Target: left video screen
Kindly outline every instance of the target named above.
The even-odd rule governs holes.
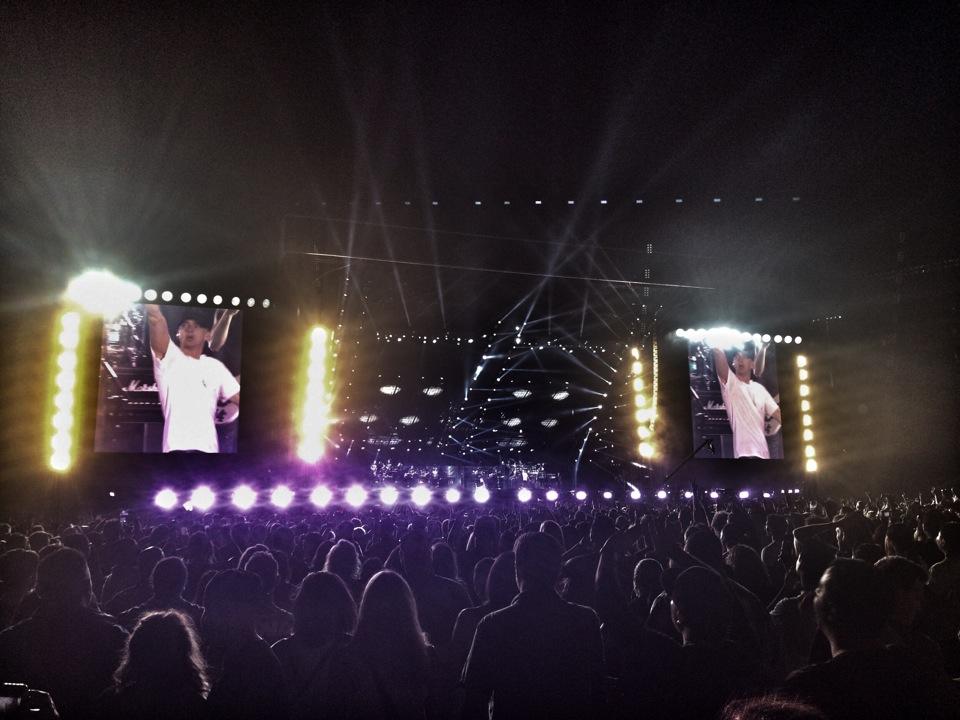
[[[165,305],[137,304],[103,326],[95,436],[95,451],[127,453],[237,453],[240,410],[240,378],[242,335],[242,314],[239,310]]]

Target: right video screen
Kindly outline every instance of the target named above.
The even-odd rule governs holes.
[[[783,459],[783,440],[775,347],[767,343],[749,341],[737,347],[724,349],[713,347],[705,341],[690,341],[688,348],[689,384],[694,448],[709,440],[708,445],[699,451],[695,457],[730,459],[748,458],[761,459]]]

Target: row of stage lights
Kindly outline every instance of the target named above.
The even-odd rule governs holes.
[[[801,344],[804,339],[800,336],[796,336],[776,334],[772,336],[768,333],[752,333],[724,327],[720,328],[678,329],[674,332],[677,337],[685,339],[691,342],[705,342],[710,346],[724,349],[736,347],[741,347],[743,343],[751,341],[757,344],[773,342],[777,344]]]
[[[545,202],[541,199],[536,199],[531,201],[519,202],[508,200],[502,200],[502,206],[510,206],[514,204],[523,205],[543,206]],[[580,201],[580,205],[595,204],[606,206],[610,204],[609,199],[603,198],[592,202]],[[752,196],[752,203],[761,204],[770,200],[767,196]],[[723,203],[723,198],[718,196],[709,196],[711,205],[719,205]],[[632,204],[638,206],[646,205],[649,199],[633,198]],[[673,204],[680,205],[685,203],[685,197],[673,197]],[[561,204],[573,206],[579,203],[574,199],[568,199]],[[410,200],[402,200],[401,205],[408,207],[414,206],[414,202]],[[484,206],[484,200],[473,200],[472,204],[476,207]],[[374,206],[391,205],[394,203],[378,201],[373,201]],[[799,203],[801,199],[799,196],[790,196],[790,202]],[[439,200],[430,200],[431,206],[436,207],[440,205]],[[488,202],[487,204],[495,204],[500,201]],[[321,206],[326,206],[327,202],[322,202]],[[631,203],[631,200],[626,200],[625,203]],[[351,200],[350,205],[356,205]]]
[[[164,302],[172,302],[175,296],[173,292],[169,290],[159,292],[154,289],[148,289],[142,293],[143,299],[149,302],[155,302],[158,298]],[[180,303],[187,304],[193,302],[202,305],[207,303],[209,297],[204,293],[199,293],[194,296],[188,292],[182,292],[179,296]],[[209,298],[214,306],[226,305],[223,296],[217,294]],[[240,307],[243,302],[239,296],[233,296],[228,303],[233,307]],[[248,308],[256,307],[257,303],[255,298],[249,297],[245,303]],[[261,308],[268,309],[271,305],[271,301],[266,298],[261,301]]]
[[[181,504],[181,498],[173,489],[159,490],[154,499],[155,505],[166,512],[181,508],[188,511],[208,512],[218,503],[217,493],[208,485],[201,485],[191,492],[188,499]],[[449,488],[441,493],[422,484],[410,489],[408,496],[409,501],[416,506],[422,508],[441,497],[447,504],[456,505],[464,500],[463,492],[455,488]],[[257,505],[260,495],[251,485],[243,484],[233,489],[230,495],[230,505],[241,511],[249,511]],[[340,493],[339,501],[357,510],[369,501],[371,493],[361,485],[355,484]],[[297,498],[297,493],[287,485],[280,485],[269,492],[269,504],[280,511],[290,507]],[[316,509],[324,509],[338,501],[335,491],[324,485],[318,485],[310,491],[308,500]],[[552,503],[559,502],[561,495],[572,496],[577,502],[586,502],[591,495],[585,489],[562,492],[549,488],[543,495],[543,499]],[[401,501],[401,490],[390,485],[378,489],[377,498],[382,506],[391,507]],[[479,504],[486,504],[492,497],[490,490],[484,486],[479,486],[472,492],[472,500]],[[515,498],[519,503],[528,503],[534,500],[534,492],[530,488],[522,487],[516,491]],[[640,501],[644,497],[639,489],[633,486],[628,498],[633,501]],[[606,490],[598,493],[600,500],[611,501],[615,498],[612,491]],[[657,500],[666,501],[670,494],[662,488],[654,494]],[[720,499],[721,494],[718,490],[703,491],[712,500]],[[754,496],[749,490],[741,490],[738,494],[739,499],[748,499]],[[800,489],[781,490],[780,494],[798,494]],[[693,492],[687,491],[682,493],[683,499],[693,499]],[[773,498],[772,492],[762,492],[762,498]]]

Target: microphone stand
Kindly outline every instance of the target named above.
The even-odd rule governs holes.
[[[687,456],[671,471],[664,477],[664,482],[665,482],[673,477],[692,459],[697,455],[697,453],[705,447],[710,446],[712,452],[712,440],[708,439],[704,439],[704,441]]]

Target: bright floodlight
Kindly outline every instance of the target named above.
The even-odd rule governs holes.
[[[239,509],[245,511],[250,509],[255,505],[257,498],[257,493],[248,485],[243,484],[233,490],[231,498],[232,504]]]
[[[774,336],[774,342],[776,343],[780,343],[782,340],[782,336],[778,334]]]
[[[173,297],[172,291],[166,290],[161,293],[161,298],[164,302],[168,302],[172,301]]]
[[[814,436],[813,431],[806,427],[803,432],[803,440],[806,442],[810,442],[814,440]]]
[[[763,492],[763,494],[762,494],[765,499],[769,499],[771,497],[771,493],[767,492]]]
[[[796,364],[798,368],[803,368],[807,366],[807,357],[804,355],[796,355]]]
[[[716,491],[710,491],[709,496],[712,499],[718,499],[720,494]]]
[[[392,506],[399,500],[399,492],[394,486],[386,486],[381,489],[379,493],[379,499],[381,503],[386,506]]]
[[[684,329],[677,329],[675,333],[677,337],[684,338],[686,334]]]
[[[770,342],[771,338],[771,336],[767,333],[766,333],[762,335],[762,342],[766,343]]]
[[[581,502],[586,500],[587,498],[587,493],[583,490],[580,490],[576,491],[575,496],[576,500],[581,501]]]
[[[741,499],[745,499],[749,498],[750,494],[748,490],[742,490],[738,493],[738,497]]]
[[[455,504],[459,502],[461,498],[461,494],[459,490],[455,488],[449,488],[445,493],[445,500],[451,504]]]
[[[191,494],[190,501],[194,508],[202,512],[206,512],[214,505],[216,498],[214,493],[208,485],[201,485],[195,489]]]
[[[529,502],[532,498],[532,493],[529,488],[520,488],[517,493],[517,498],[520,502],[524,503]]]
[[[604,491],[602,494],[603,499],[607,500],[611,500],[613,497],[613,493],[610,491]]]
[[[661,500],[663,500],[667,499],[667,492],[664,490],[659,490],[656,494],[657,498]]]
[[[683,495],[685,499],[691,499],[693,496],[693,492],[691,491],[684,491]]]
[[[114,318],[140,298],[141,290],[136,284],[118,278],[107,270],[88,270],[69,282],[65,294],[65,299],[75,303],[89,313],[110,318]]]
[[[416,506],[421,507],[427,506],[432,498],[432,493],[430,489],[423,485],[418,485],[411,491],[411,499]]]
[[[569,397],[569,392],[565,391],[558,391],[560,392],[553,393],[552,397],[554,400],[561,401]]]
[[[231,299],[231,305],[235,306],[233,307],[238,307],[240,304],[240,298],[235,296]]]
[[[354,484],[348,489],[345,495],[346,502],[351,506],[355,508],[361,507],[367,499],[368,494],[365,488],[358,484]]]
[[[156,300],[158,296],[157,290],[153,289],[149,289],[144,292],[144,297],[147,301],[152,302]]]
[[[641,498],[641,493],[639,489],[633,489],[630,494],[630,498],[635,501],[640,500]]]
[[[556,502],[559,497],[559,493],[553,489],[549,489],[545,495],[546,499],[550,502]]]
[[[247,302],[247,306],[251,308],[255,307],[256,302],[254,298],[248,298]]]
[[[818,468],[817,461],[812,458],[806,460],[805,468],[807,472],[816,472]]]
[[[169,511],[175,508],[178,504],[178,498],[175,492],[170,489],[163,489],[156,494],[154,502],[156,506],[166,511]]]
[[[307,379],[301,399],[302,407],[299,420],[299,442],[296,454],[307,463],[316,463],[325,453],[327,427],[329,423],[329,401],[327,388],[329,332],[321,326],[316,326],[311,329],[307,339],[308,349],[305,374]]]
[[[638,360],[639,360],[640,356],[639,348],[633,346],[630,350],[630,354],[633,359]]]
[[[490,498],[490,492],[485,486],[481,485],[476,488],[474,492],[473,497],[474,501],[481,504],[486,503]]]
[[[189,303],[191,301],[192,297],[191,293],[187,292],[182,292],[180,298],[181,302],[185,303]]]
[[[326,508],[332,499],[332,493],[330,489],[325,486],[321,485],[314,488],[310,495],[310,500],[313,505],[319,508]]]
[[[196,301],[200,304],[204,304],[207,300],[207,296],[203,293],[201,293],[196,296]]]
[[[223,299],[221,295],[217,294],[212,298],[212,302],[217,305],[220,305],[223,301]]]
[[[278,508],[285,509],[290,506],[294,499],[295,494],[287,485],[280,485],[273,490],[271,494],[271,503]]]
[[[646,442],[641,442],[638,449],[640,454],[642,458],[648,458],[652,457],[655,453],[655,449],[651,444]]]

